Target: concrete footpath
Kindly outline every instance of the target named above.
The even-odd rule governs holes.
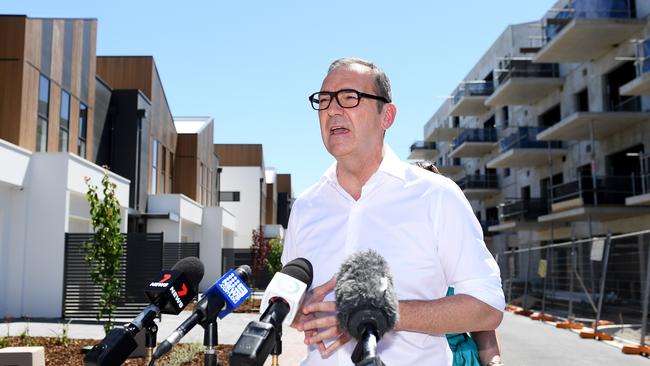
[[[53,337],[62,334],[65,324],[59,321],[53,320],[33,319],[29,321],[18,320],[7,323],[0,323],[0,338],[7,335],[17,336],[26,331],[29,336]],[[246,326],[250,321],[259,319],[259,314],[251,314],[233,313],[218,321],[218,328],[219,344],[234,344]],[[286,326],[283,329],[283,353],[280,357],[280,363],[284,365],[298,365],[306,354],[306,347],[303,343],[303,335],[294,329]],[[105,334],[102,326],[86,321],[72,321],[68,326],[68,337],[78,339],[102,339]],[[179,326],[192,312],[185,311],[176,316],[170,315],[162,315],[162,320],[159,324],[158,342],[163,340]],[[183,343],[203,343],[203,328],[197,325],[180,341]],[[119,320],[117,324],[128,322],[128,320]],[[265,364],[270,366],[270,356]]]

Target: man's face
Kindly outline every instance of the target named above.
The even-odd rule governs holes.
[[[353,108],[342,108],[334,97],[328,108],[318,112],[323,143],[330,154],[337,158],[349,157],[364,158],[376,151],[380,151],[383,143],[382,113],[378,112],[377,100],[361,98],[359,105]],[[327,75],[322,84],[321,91],[335,92],[344,89],[352,89],[362,92],[375,95],[377,94],[373,75],[367,67],[360,65],[352,65],[335,69]]]

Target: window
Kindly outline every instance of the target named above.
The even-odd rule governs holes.
[[[166,174],[166,147],[162,145],[162,153],[161,160],[162,158],[160,170],[161,174],[161,192],[165,194]]]
[[[152,154],[152,165],[151,188],[151,192],[152,194],[156,194],[157,190],[156,183],[157,185],[158,163],[158,144],[157,140],[153,139]]]
[[[44,75],[40,75],[39,86],[38,112],[37,119],[36,148],[34,149],[38,152],[47,150],[48,121],[49,115],[49,105],[50,81]]]
[[[69,128],[70,106],[70,95],[66,91],[62,90],[61,95],[61,105],[60,118],[59,141],[59,151],[64,152],[68,152],[69,134]]]
[[[79,114],[79,122],[78,145],[78,155],[84,158],[86,157],[86,144],[87,122],[87,107],[84,103],[80,103]]]
[[[168,177],[169,181],[169,185],[168,186],[169,192],[172,192],[173,173],[174,163],[174,156],[173,152],[170,152],[169,166],[170,166]]]
[[[503,175],[504,173],[504,177],[509,177],[511,173],[510,170],[510,168],[504,168]]]
[[[240,200],[240,192],[238,191],[223,191],[219,192],[219,198],[221,202],[239,202]]]
[[[505,106],[503,107],[502,108],[503,126],[506,127],[509,125],[509,111],[508,106]]]
[[[585,111],[589,111],[589,98],[588,89],[586,88],[580,92],[576,94],[575,95],[576,111],[580,112]]]

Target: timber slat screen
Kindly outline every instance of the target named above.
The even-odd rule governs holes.
[[[118,276],[123,282],[122,297],[115,313],[115,318],[131,318],[137,315],[148,303],[143,291],[148,281],[163,269],[170,269],[180,259],[189,256],[198,256],[199,243],[163,243],[163,233],[130,233],[126,235],[125,254],[121,262],[122,266]],[[98,311],[100,288],[92,283],[89,270],[84,260],[84,254],[83,243],[92,240],[92,234],[84,234],[67,233],[65,239],[65,257],[63,307],[63,318],[88,319],[94,319]]]

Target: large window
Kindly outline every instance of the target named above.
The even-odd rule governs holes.
[[[161,193],[165,194],[166,176],[166,150],[165,146],[162,146],[161,167],[160,166],[161,176]]]
[[[39,84],[38,114],[37,119],[36,144],[35,150],[38,152],[47,150],[47,143],[49,111],[50,87],[50,81],[44,75],[40,75]]]
[[[168,176],[169,182],[168,188],[170,193],[173,192],[172,189],[173,176],[174,164],[174,156],[173,152],[170,152],[170,159],[169,163],[170,169],[169,167],[169,172]]]
[[[79,122],[78,145],[78,155],[84,158],[86,157],[86,145],[87,123],[87,107],[84,103],[80,103],[79,114]]]
[[[221,202],[239,202],[240,200],[240,192],[238,191],[223,191],[219,192],[219,197]]]
[[[68,152],[69,132],[70,104],[70,95],[66,91],[62,90],[61,95],[61,105],[60,118],[59,141],[59,151],[64,152]]]
[[[152,166],[151,187],[151,191],[152,195],[157,193],[157,189],[156,184],[157,184],[158,164],[158,141],[154,139],[153,141],[152,152]]]

